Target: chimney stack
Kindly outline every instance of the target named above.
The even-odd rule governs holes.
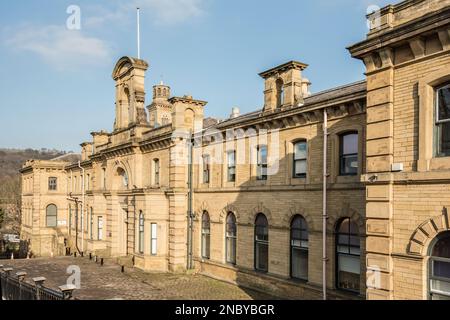
[[[236,118],[240,116],[240,109],[237,107],[233,107],[232,110],[232,114],[231,112],[230,118],[232,119]]]

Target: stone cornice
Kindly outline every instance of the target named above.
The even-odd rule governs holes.
[[[450,8],[447,9],[431,13],[397,26],[375,37],[368,39],[347,47],[353,58],[363,59],[368,54],[376,50],[389,46],[398,45],[407,40],[417,36],[422,35],[442,27],[450,24]]]
[[[265,79],[273,75],[275,75],[284,71],[292,69],[298,70],[302,70],[306,69],[309,65],[296,61],[290,61],[286,63],[270,69],[261,73],[258,75]]]
[[[184,103],[187,104],[191,104],[200,106],[204,106],[208,103],[206,101],[198,100],[194,99],[190,97],[184,96],[186,97],[173,97],[168,100],[170,102],[168,103],[174,104],[178,102]]]

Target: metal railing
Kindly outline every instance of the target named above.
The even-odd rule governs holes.
[[[46,279],[42,277],[33,278],[34,285],[24,281],[27,273],[23,272],[17,272],[15,276],[11,275],[13,269],[9,268],[0,268],[0,299],[3,300],[71,300],[74,287],[75,286],[67,285],[60,287],[60,291],[54,290],[43,286],[43,284]]]

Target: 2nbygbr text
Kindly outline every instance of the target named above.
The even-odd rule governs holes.
[[[188,306],[184,304],[182,306],[176,307],[175,314],[180,316],[185,315],[194,315],[201,316],[205,319],[209,314],[228,315],[275,315],[275,309],[274,305],[227,305],[221,304],[218,308],[206,307]]]

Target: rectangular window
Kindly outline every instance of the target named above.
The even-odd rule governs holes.
[[[102,188],[105,189],[106,189],[106,169],[104,168],[102,168]]]
[[[154,162],[154,185],[159,185],[160,181],[160,163],[159,159],[155,159]]]
[[[209,155],[205,155],[203,158],[203,183],[209,183],[210,181],[210,157]]]
[[[89,229],[90,233],[90,239],[93,240],[93,230],[94,220],[93,209],[91,206],[90,211],[90,231]]]
[[[50,177],[48,180],[48,189],[51,191],[56,191],[57,189],[57,178],[55,177]]]
[[[235,182],[236,178],[236,152],[234,151],[229,151],[227,154],[227,170],[228,182]]]
[[[340,159],[339,157],[340,165],[340,175],[345,176],[354,175],[358,174],[358,132],[350,132],[340,136]]]
[[[99,240],[103,240],[103,218],[104,217],[100,216],[98,218],[97,232],[98,230],[97,239]]]
[[[267,180],[267,146],[259,146],[257,149],[257,180]]]
[[[139,217],[139,253],[144,253],[144,216],[142,212],[140,212]]]
[[[435,119],[436,117],[435,134],[435,152],[437,157],[445,157],[450,156],[450,84],[449,84],[436,89],[436,112]]]
[[[156,223],[152,223],[151,226],[151,255],[157,255],[157,225]]]
[[[69,233],[71,233],[72,225],[72,207],[73,206],[69,205],[69,214],[68,225]]]
[[[293,174],[294,178],[305,178],[307,174],[307,142],[305,141],[301,141],[294,144],[294,157],[293,168],[294,172]]]

